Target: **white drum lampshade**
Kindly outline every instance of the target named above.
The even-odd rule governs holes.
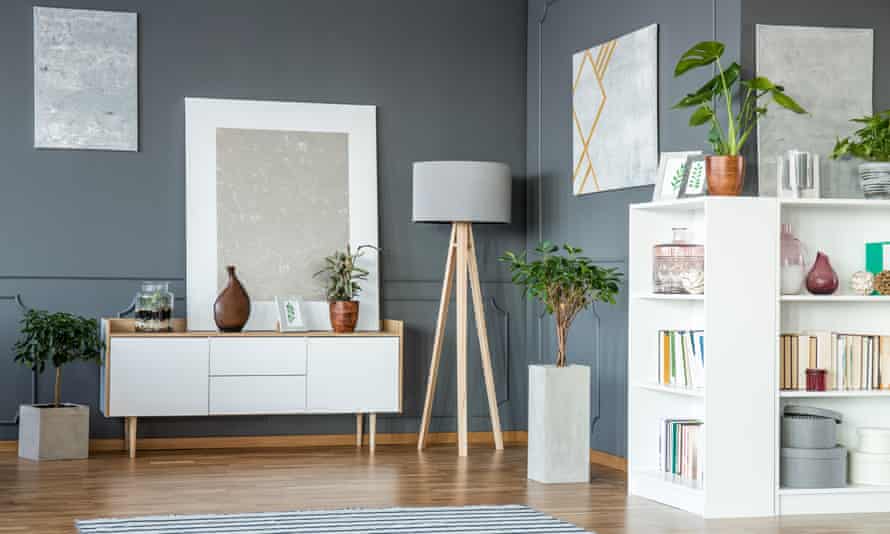
[[[430,161],[413,163],[413,222],[436,222],[509,223],[511,219],[511,173],[508,165],[496,162],[464,161]]]

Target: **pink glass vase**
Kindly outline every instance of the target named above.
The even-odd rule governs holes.
[[[818,252],[814,263],[806,279],[806,287],[810,293],[818,295],[827,295],[832,294],[838,289],[838,276],[830,264],[828,256],[820,252]]]
[[[801,293],[806,273],[804,254],[804,248],[801,242],[791,233],[790,224],[782,224],[780,240],[781,244],[781,293],[784,295],[796,295]]]

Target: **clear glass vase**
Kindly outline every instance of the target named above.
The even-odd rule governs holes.
[[[655,245],[653,249],[653,292],[659,294],[702,294],[704,290],[704,245],[690,243],[688,229],[684,227],[673,228],[673,242]]]
[[[806,268],[804,254],[804,247],[801,241],[793,235],[789,224],[783,223],[781,229],[780,243],[781,249],[780,262],[781,260],[781,293],[784,295],[796,295],[801,293],[804,280],[806,276]]]
[[[142,283],[141,289],[137,294],[135,308],[135,330],[141,332],[165,332],[172,331],[172,318],[174,303],[174,295],[169,289],[169,282],[156,282],[148,281]]]

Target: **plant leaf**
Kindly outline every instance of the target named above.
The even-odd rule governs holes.
[[[702,105],[692,114],[689,120],[689,125],[694,127],[695,126],[699,126],[706,123],[711,120],[714,116],[714,112],[709,105]]]
[[[692,69],[708,65],[714,62],[723,55],[725,48],[725,44],[715,41],[705,41],[697,43],[683,54],[675,67],[674,76],[679,76],[687,72]]]
[[[798,114],[807,114],[806,110],[799,105],[793,98],[778,90],[772,90],[771,94],[775,102],[782,107],[790,110]]]

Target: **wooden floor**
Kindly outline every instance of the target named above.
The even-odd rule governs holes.
[[[471,448],[469,458],[457,459],[454,446],[438,446],[421,453],[408,446],[380,446],[375,455],[350,448],[199,451],[146,451],[132,462],[122,453],[95,454],[90,460],[35,463],[18,459],[14,453],[0,452],[0,532],[72,533],[74,519],[158,514],[225,513],[335,508],[523,503],[601,534],[632,532],[647,533],[829,533],[890,532],[890,515],[818,516],[755,520],[705,521],[688,514],[638,498],[626,498],[623,473],[594,466],[592,484],[544,485],[525,480],[525,449],[513,447],[499,453],[484,447]]]

